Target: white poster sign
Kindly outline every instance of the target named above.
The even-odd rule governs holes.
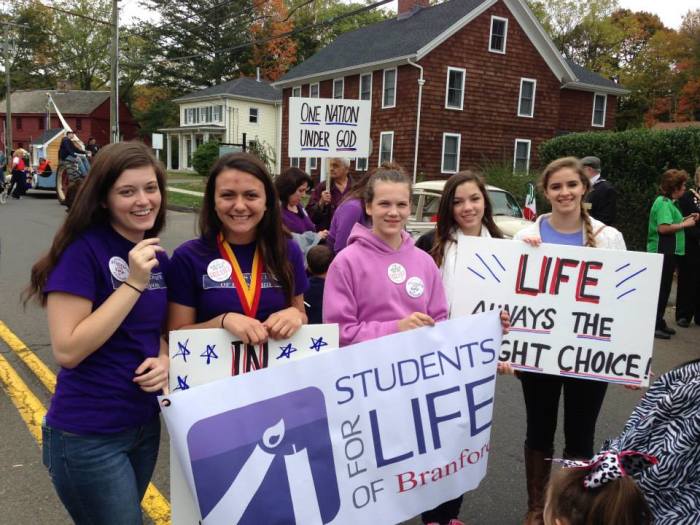
[[[163,148],[163,134],[159,133],[152,133],[152,148],[156,150],[162,150]]]
[[[351,99],[329,99],[290,97],[289,102],[289,146],[288,153],[289,157],[345,158],[366,157],[370,156],[370,141],[371,101]]]
[[[274,367],[160,397],[171,439],[190,489],[196,496],[203,524],[343,524],[400,522],[477,487],[487,469],[498,348],[501,341],[501,325],[495,311],[388,336]]]
[[[523,242],[462,236],[458,247],[456,288],[453,315],[463,315],[495,309],[508,309],[511,319],[510,333],[503,338],[500,359],[511,362],[514,368],[528,371],[632,385],[648,386],[651,362],[656,311],[662,262],[661,255],[640,252],[589,248],[550,244],[532,247]]]

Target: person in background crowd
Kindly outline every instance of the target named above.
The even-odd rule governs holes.
[[[12,198],[17,200],[21,198],[26,192],[27,163],[25,159],[27,153],[23,148],[21,142],[18,147],[12,154],[11,176],[10,189]]]
[[[651,208],[649,217],[647,243],[647,251],[663,254],[663,262],[655,330],[655,337],[661,339],[668,339],[677,332],[666,324],[664,316],[671,289],[673,274],[677,265],[678,257],[685,255],[685,229],[694,227],[698,221],[699,213],[692,213],[684,217],[674,201],[680,198],[685,192],[688,175],[685,171],[672,169],[663,173],[660,183],[660,194],[655,200]]]
[[[568,459],[592,457],[596,423],[608,386],[607,382],[525,372],[519,372],[526,408],[526,439],[524,445],[528,499],[528,509],[525,520],[525,525],[541,525],[545,491],[550,474],[560,395],[564,391],[564,435],[565,439],[564,458]],[[548,243],[622,250],[626,249],[622,233],[590,217],[584,204],[585,196],[591,185],[579,160],[571,156],[555,160],[545,167],[540,179],[540,189],[551,205],[553,212],[538,217],[535,223],[519,231],[514,237],[536,247],[543,242]]]
[[[353,185],[353,181],[349,174],[350,160],[345,158],[332,158],[329,160],[330,172],[330,191],[327,191],[325,182],[319,183],[312,193],[306,208],[306,210],[319,231],[325,230],[329,230],[332,218],[341,201],[345,195]]]
[[[364,197],[367,184],[371,175],[370,171],[360,178],[343,198],[334,215],[328,236],[327,243],[332,250],[336,254],[346,247],[350,235],[356,223],[362,224],[368,226],[371,221],[366,212]]]
[[[41,176],[46,177],[52,175],[52,168],[48,160],[44,158],[39,158],[39,164],[37,169],[37,173]]]
[[[323,323],[322,307],[325,281],[327,272],[333,257],[332,251],[326,245],[318,245],[311,248],[306,255],[308,270],[311,277],[309,279],[309,287],[304,295],[304,299],[307,305],[308,324],[319,324]]]
[[[87,155],[87,151],[80,149],[77,143],[74,131],[68,131],[61,142],[59,150],[59,163],[64,162],[72,162],[77,164],[80,173],[83,177],[87,176],[90,167],[86,157],[80,155]]]
[[[186,242],[175,250],[167,277],[169,287],[169,330],[188,328],[224,328],[247,344],[258,345],[270,338],[283,339],[291,337],[307,320],[302,296],[308,287],[301,250],[283,229],[277,192],[265,165],[255,156],[243,152],[221,156],[212,166],[206,187],[199,219],[200,237]],[[267,366],[267,354],[256,357],[259,367]]]
[[[616,217],[616,191],[613,185],[601,176],[601,162],[599,158],[594,156],[587,156],[580,160],[591,185],[591,188],[586,198],[586,204],[590,206],[588,209],[589,215],[593,218],[600,221],[605,224],[610,226],[614,225]]]
[[[290,232],[302,234],[307,231],[316,231],[316,227],[309,217],[301,203],[304,197],[312,184],[311,177],[299,168],[291,167],[286,170],[275,179],[275,186],[280,199],[282,216],[282,221]],[[318,232],[321,239],[325,239],[328,232],[325,230]]]
[[[0,183],[4,184],[5,180],[5,173],[7,165],[7,159],[4,151],[0,150],[0,178]]]
[[[700,325],[700,226],[696,221],[695,225],[685,229],[685,254],[678,257],[678,270],[676,308],[676,322],[679,327],[687,328],[694,319],[695,325]],[[678,200],[678,206],[682,215],[687,217],[700,213],[700,166],[696,171],[694,177],[694,187],[685,192]]]
[[[49,252],[31,267],[31,282],[24,294],[25,303],[34,297],[46,307],[53,355],[60,366],[55,392],[43,426],[43,459],[55,488],[73,521],[78,524],[142,524],[141,504],[156,463],[160,439],[160,419],[156,395],[168,386],[168,347],[163,335],[167,304],[164,275],[169,261],[157,238],[165,222],[165,170],[143,144],[126,142],[108,146],[96,163],[79,197],[54,239]]]
[[[95,156],[99,150],[101,148],[97,145],[95,137],[90,137],[86,146],[86,150],[90,153],[90,157],[94,160]]]

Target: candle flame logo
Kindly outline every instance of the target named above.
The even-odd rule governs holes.
[[[284,436],[285,430],[284,420],[280,419],[276,424],[266,429],[263,434],[262,441],[265,447],[269,449],[277,447],[282,441]]]

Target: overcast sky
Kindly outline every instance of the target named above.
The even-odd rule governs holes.
[[[700,8],[700,0],[618,0],[619,6],[636,11],[647,11],[658,15],[666,26],[677,29],[680,25],[682,18],[689,10]],[[147,18],[152,19],[139,5],[139,0],[122,0],[120,4],[122,9],[122,23],[129,25],[131,17],[137,17],[141,19]],[[386,4],[386,7],[395,11],[397,1]]]

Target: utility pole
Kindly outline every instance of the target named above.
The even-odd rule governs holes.
[[[119,142],[120,137],[119,124],[119,91],[118,86],[119,66],[118,62],[119,58],[119,25],[118,0],[112,0],[112,35],[111,78],[110,117],[110,130],[111,143]]]
[[[5,143],[6,157],[9,166],[11,164],[13,144],[12,134],[11,99],[10,95],[11,91],[11,86],[10,63],[11,59],[10,38],[10,27],[12,24],[5,22],[1,22],[4,30],[4,42],[3,46],[4,50],[6,85],[6,108]]]

